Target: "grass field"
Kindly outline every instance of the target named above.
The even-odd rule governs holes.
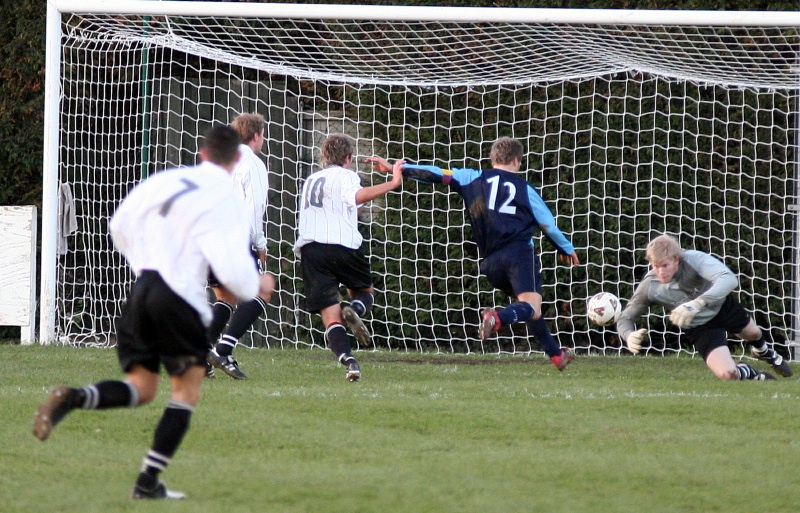
[[[582,357],[561,374],[542,357],[476,357],[374,352],[358,354],[364,374],[363,382],[349,384],[329,353],[321,350],[237,350],[249,381],[234,381],[219,372],[216,380],[207,380],[188,435],[163,479],[172,487],[187,493],[189,499],[172,503],[132,501],[128,495],[167,398],[166,388],[152,404],[134,410],[74,411],[43,444],[30,435],[33,413],[53,384],[79,385],[120,377],[114,350],[0,345],[3,369],[0,380],[2,463],[0,478],[0,511],[101,513],[139,511],[200,512],[364,512],[389,513],[540,512],[601,513],[712,512],[795,512],[800,510],[799,431],[800,390],[797,377],[771,382],[722,382],[715,379],[698,358]]]

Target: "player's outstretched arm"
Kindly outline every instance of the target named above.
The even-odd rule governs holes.
[[[372,157],[367,157],[364,162],[371,163],[374,171],[386,173],[391,173],[393,170],[393,166],[385,159],[381,157],[376,156]]]
[[[403,170],[404,177],[418,181],[428,183],[449,183],[453,178],[453,170],[445,170],[437,166],[405,163]],[[380,157],[375,156],[366,158],[365,161],[372,164],[373,170],[385,173],[389,173],[393,171],[393,166],[387,160]]]
[[[403,176],[402,172],[405,161],[403,160],[397,160],[392,168],[392,179],[382,184],[377,185],[360,189],[356,195],[356,203],[360,205],[379,197],[397,188],[402,184]]]

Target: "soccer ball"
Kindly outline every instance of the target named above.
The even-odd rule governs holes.
[[[600,326],[608,326],[616,323],[620,316],[622,310],[620,301],[615,295],[607,292],[600,292],[591,297],[587,304],[587,314],[590,321]]]

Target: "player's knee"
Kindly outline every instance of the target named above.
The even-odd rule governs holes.
[[[171,399],[195,407],[199,401],[200,397],[200,392],[199,387],[198,389],[188,390],[174,391],[171,395]]]
[[[739,374],[738,370],[734,367],[733,369],[723,369],[714,371],[717,377],[722,380],[739,380]]]
[[[538,321],[542,316],[541,312],[541,308],[537,308],[535,303],[534,303],[530,301],[526,301],[527,304],[530,305],[532,314],[529,318],[529,320],[534,321]]]
[[[158,374],[147,370],[141,364],[135,364],[127,374],[126,380],[132,387],[136,389],[137,399],[137,406],[149,403],[155,398],[158,386]]]
[[[135,385],[137,389],[138,393],[138,401],[137,405],[143,405],[149,403],[155,399],[157,390],[157,386],[150,386],[149,384],[144,386],[140,385]]]

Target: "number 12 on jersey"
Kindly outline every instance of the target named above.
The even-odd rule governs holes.
[[[508,195],[506,199],[499,208],[496,208],[497,197],[500,186],[500,176],[496,175],[486,180],[486,181],[491,187],[488,205],[489,210],[496,210],[503,214],[516,214],[516,206],[509,205],[515,197],[516,191],[516,187],[513,183],[507,182],[503,182],[502,185],[507,189]]]

